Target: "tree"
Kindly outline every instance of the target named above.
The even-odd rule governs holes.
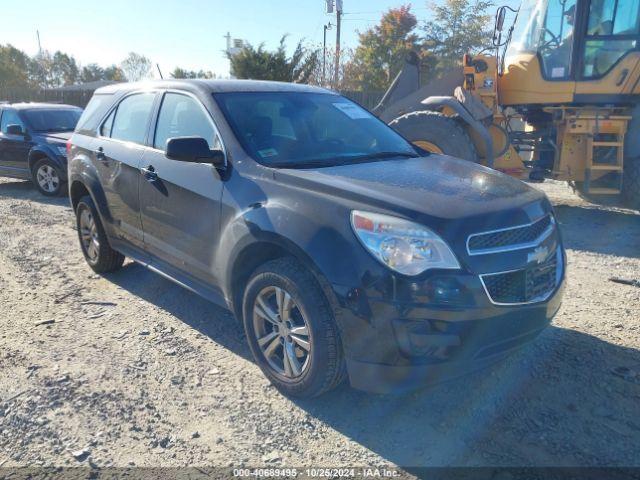
[[[183,69],[177,66],[170,74],[172,78],[179,79],[209,79],[216,78],[214,72],[201,70],[197,71]]]
[[[82,69],[80,77],[81,78],[81,82],[86,83],[92,82],[104,79],[104,70],[98,65],[94,63],[84,66]]]
[[[29,73],[33,71],[32,60],[28,55],[9,44],[7,45],[0,45],[0,87],[21,87],[28,86],[33,83]]]
[[[125,81],[126,79],[125,75],[122,69],[116,65],[112,65],[104,69],[103,78],[104,80],[113,81]]]
[[[234,55],[228,54],[231,65],[231,74],[237,78],[280,81],[302,83],[308,83],[318,63],[318,50],[313,50],[306,48],[299,42],[291,57],[287,57],[285,40],[287,36],[282,36],[279,46],[275,51],[269,51],[264,48],[264,44],[260,44],[257,48],[250,45],[245,46],[240,52]]]
[[[335,58],[336,58],[335,49],[327,46],[326,53],[324,75],[323,79],[323,75],[322,44],[316,47],[319,53],[318,61],[310,78],[308,83],[321,86],[330,86],[335,89],[339,90],[352,89],[357,89],[350,68],[353,62],[354,50],[348,47],[342,48],[340,54],[340,63],[338,67],[338,82],[334,85],[334,81]]]
[[[57,50],[52,57],[51,70],[52,79],[54,86],[70,85],[76,83],[80,77],[80,73],[75,58]]]
[[[457,67],[461,64],[463,55],[488,47],[491,43],[490,15],[486,14],[487,9],[494,4],[488,0],[445,0],[443,4],[431,4],[430,7],[433,13],[432,19],[424,25],[425,39],[430,48],[438,59],[439,69],[442,71]]]
[[[31,70],[30,75],[33,79],[36,85],[42,88],[50,88],[57,85],[55,83],[53,71],[53,58],[47,50],[44,50],[33,57],[31,64]]]
[[[359,34],[359,44],[355,50],[352,62],[345,67],[351,83],[360,89],[369,90],[385,90],[393,80],[404,64],[405,57],[409,51],[414,51],[423,57],[427,55],[423,43],[415,31],[417,24],[417,19],[411,12],[410,4],[396,8],[391,8],[383,15],[379,24]]]
[[[151,68],[151,61],[143,55],[131,51],[128,56],[123,60],[120,66],[124,73],[128,81],[138,81],[145,78],[149,75]]]

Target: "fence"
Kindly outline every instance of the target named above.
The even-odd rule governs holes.
[[[10,87],[8,88],[0,88],[0,102],[5,101],[10,103],[23,102],[42,102],[66,104],[75,105],[84,108],[91,98],[93,94],[93,90],[70,90],[48,89],[34,89],[19,87]]]
[[[18,102],[39,102],[60,103],[74,105],[84,108],[90,100],[93,93],[93,89],[33,89],[21,87],[0,88],[0,101],[6,101],[11,103]],[[364,107],[371,110],[378,104],[384,94],[382,91],[341,91],[340,93],[346,97],[358,103]]]
[[[341,94],[350,99],[356,102],[366,108],[370,110],[374,108],[379,103],[383,96],[385,92],[381,91],[340,91]]]

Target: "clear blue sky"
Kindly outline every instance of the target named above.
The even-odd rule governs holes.
[[[74,0],[31,0],[26,3],[16,3],[9,0],[0,0],[2,23],[0,30],[0,44],[10,43],[30,54],[37,53],[36,29],[40,32],[42,47],[52,52],[58,50],[73,54],[81,64],[97,63],[103,66],[120,62],[131,50],[145,55],[167,72],[178,66],[189,69],[206,69],[224,76],[228,75],[228,62],[223,53],[226,43],[224,36],[229,31],[234,38],[242,38],[255,45],[264,42],[269,49],[275,47],[283,34],[289,34],[288,44],[291,48],[301,39],[322,45],[323,24],[330,22],[335,23],[335,15],[325,14],[325,0],[184,0],[180,1],[162,0]],[[382,13],[389,8],[411,3],[418,20],[426,20],[429,14],[426,0],[409,2],[401,0],[344,0],[343,44],[351,47],[357,45],[357,30],[363,31],[378,22]],[[328,32],[328,43],[334,44],[335,33],[335,30]]]

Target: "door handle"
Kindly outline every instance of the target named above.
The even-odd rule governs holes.
[[[149,166],[145,168],[141,168],[141,171],[144,176],[148,181],[152,182],[157,180],[158,179],[158,175],[155,170],[155,168],[151,165],[149,165]]]
[[[99,147],[99,148],[95,150],[95,154],[97,159],[101,161],[106,161],[107,159],[103,149],[103,147]]]
[[[628,69],[624,69],[619,76],[616,82],[616,86],[620,87],[626,78],[629,72],[629,70]]]

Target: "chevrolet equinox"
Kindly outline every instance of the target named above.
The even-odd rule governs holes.
[[[534,339],[551,320],[561,304],[566,260],[552,206],[544,194],[513,178],[476,164],[419,150],[363,108],[336,93],[310,86],[258,81],[167,81],[109,86],[97,90],[79,122],[69,145],[69,189],[82,251],[92,270],[102,273],[120,269],[126,256],[196,293],[230,309],[242,321],[254,359],[273,385],[290,396],[315,396],[336,386],[347,376],[354,387],[377,392],[411,388],[477,370]]]

